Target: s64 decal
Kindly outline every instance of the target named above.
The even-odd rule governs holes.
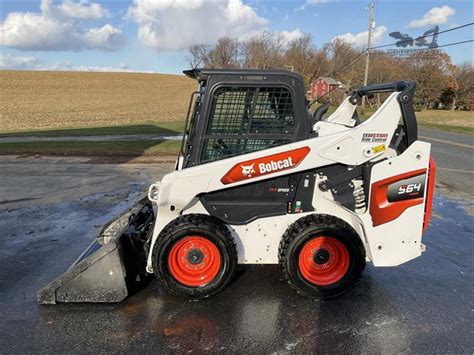
[[[406,194],[410,194],[412,193],[417,194],[415,193],[420,192],[421,186],[422,188],[422,183],[411,183],[409,184],[400,186],[398,190],[398,195]],[[417,192],[413,192],[413,191],[417,191]]]
[[[406,209],[423,203],[424,199],[425,183],[427,169],[420,169],[398,175],[392,176],[375,182],[371,185],[369,210],[374,227],[394,220],[400,216]]]
[[[387,193],[387,200],[390,202],[406,200],[422,197],[424,196],[426,174],[422,174],[408,179],[401,180],[389,185]]]

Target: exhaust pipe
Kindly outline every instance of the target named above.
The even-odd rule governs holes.
[[[107,303],[114,303],[123,301],[130,293],[139,288],[149,279],[145,269],[147,250],[147,240],[155,219],[153,207],[148,198],[144,197],[139,202],[116,218],[103,225],[94,241],[71,266],[66,272],[38,291],[36,300],[40,304],[50,304],[76,302]]]

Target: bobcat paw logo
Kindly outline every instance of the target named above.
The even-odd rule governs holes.
[[[242,165],[241,164],[242,171],[242,175],[249,178],[253,176],[251,175],[255,173],[254,164],[246,166]]]

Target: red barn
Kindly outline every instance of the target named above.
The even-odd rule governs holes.
[[[319,77],[319,78],[312,82],[311,85],[311,95],[310,99],[313,100],[318,98],[338,88],[341,84],[341,83],[331,78],[327,77]]]

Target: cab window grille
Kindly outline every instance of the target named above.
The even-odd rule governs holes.
[[[253,96],[252,89],[221,88],[217,91],[214,97],[214,104],[213,111],[211,115],[211,123],[209,129],[209,133],[214,133],[237,134],[248,131],[250,119],[250,113]]]
[[[280,133],[293,134],[295,117],[290,92],[285,88],[280,87],[264,88],[255,88],[225,87],[217,90],[214,95],[214,102],[211,114],[211,122],[208,129],[209,134],[221,133],[226,134],[263,133]]]
[[[290,94],[286,88],[263,88],[255,91],[255,105],[252,114],[252,120],[250,128],[250,132],[255,133],[281,133],[292,134],[294,126],[294,115],[292,102]]]
[[[214,94],[210,118],[205,141],[202,161],[206,162],[251,152],[291,142],[294,131],[295,116],[291,94],[288,89],[281,87],[223,87],[216,90]],[[271,134],[279,136],[276,140]]]

